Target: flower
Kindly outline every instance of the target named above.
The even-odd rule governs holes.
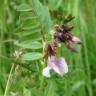
[[[58,48],[59,46],[57,42],[53,41],[53,42],[50,43],[52,44],[46,43],[44,49],[43,48],[44,51],[44,58],[48,57],[47,58],[47,63],[48,63],[47,67],[44,68],[42,74],[47,77],[50,77],[50,70],[53,70],[61,76],[62,76],[66,73],[68,72],[68,67],[64,58],[57,59],[55,56]]]
[[[76,52],[76,50],[74,46],[73,47],[72,42],[76,43],[77,44],[81,44],[81,40],[75,36],[73,36],[70,32],[73,28],[73,26],[65,25],[61,25],[59,26],[60,25],[56,26],[55,25],[56,31],[54,35],[54,39],[56,41],[54,42],[63,43],[67,46],[67,48],[74,52]]]
[[[56,59],[56,57],[54,56],[49,56],[48,59],[48,63],[47,67],[44,68],[42,74],[46,77],[50,77],[50,70],[54,70],[55,72],[61,76],[62,76],[68,72],[68,67],[66,62],[64,58]]]

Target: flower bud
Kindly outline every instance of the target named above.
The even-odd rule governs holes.
[[[78,44],[81,44],[81,40],[78,38],[74,36],[72,36],[72,41]]]

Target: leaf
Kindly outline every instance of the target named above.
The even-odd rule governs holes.
[[[16,7],[16,10],[19,11],[32,11],[33,10],[31,6],[25,3],[22,4]]]
[[[52,26],[52,23],[49,12],[48,7],[42,5],[42,2],[41,4],[39,0],[32,0],[32,5],[36,13],[39,18],[42,25],[42,27],[44,32],[48,32]]]
[[[36,29],[40,27],[40,23],[33,24],[31,23],[27,23],[26,25],[22,25],[21,28],[21,29],[26,30],[32,30]]]
[[[26,60],[30,61],[37,60],[42,58],[42,54],[38,52],[32,52],[28,53],[22,54],[21,58],[22,60]]]
[[[38,18],[34,12],[27,11],[25,12],[20,12],[20,18],[18,19],[24,19],[22,20],[31,19],[38,19]]]
[[[14,34],[18,35],[17,36],[21,37],[25,36],[34,35],[34,33],[40,34],[39,33],[41,30],[37,28],[34,29],[21,31]]]
[[[22,38],[21,41],[30,40],[32,40],[32,42],[35,41],[41,41],[42,39],[42,37],[39,31],[38,33],[36,33],[29,35],[25,37],[22,37],[21,35],[18,37]]]
[[[32,42],[32,41],[27,40],[20,43],[16,42],[15,41],[15,45],[16,45],[23,48],[34,49],[38,49],[42,48],[42,44],[40,42],[36,41]]]

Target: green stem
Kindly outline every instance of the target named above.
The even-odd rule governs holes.
[[[11,83],[9,82],[12,82],[12,76],[13,78],[12,73],[15,67],[15,64],[13,63],[9,74],[6,86],[4,96],[7,96],[7,94],[9,90]]]

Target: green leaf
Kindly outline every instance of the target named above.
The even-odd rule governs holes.
[[[18,25],[21,24],[21,23],[26,21],[27,20],[38,20],[38,16],[35,16],[37,15],[33,12],[29,11],[23,11],[25,12],[20,12],[19,18],[17,22]]]
[[[30,52],[32,53],[28,53],[22,54],[21,58],[22,60],[26,60],[30,61],[37,60],[42,58],[42,54],[38,52]]]
[[[20,18],[18,18],[24,20],[29,19],[38,19],[38,18],[34,12],[27,11],[25,12],[20,12]]]
[[[34,33],[40,34],[39,33],[41,30],[37,28],[34,29],[21,31],[14,34],[18,35],[17,36],[21,37],[25,36],[34,35]]]
[[[16,45],[23,48],[34,49],[38,49],[42,48],[42,44],[40,42],[36,41],[32,42],[32,41],[27,40],[20,43],[16,42],[15,41],[15,45]]]
[[[24,3],[16,7],[17,11],[32,11],[33,10],[31,6],[27,4]]]
[[[40,23],[33,24],[31,23],[26,23],[24,26],[24,23],[21,27],[21,29],[26,30],[32,30],[36,29],[40,27]]]
[[[43,31],[48,32],[52,26],[52,23],[49,12],[48,7],[42,5],[42,3],[38,0],[32,0],[32,5],[36,13],[39,18],[42,25]]]

